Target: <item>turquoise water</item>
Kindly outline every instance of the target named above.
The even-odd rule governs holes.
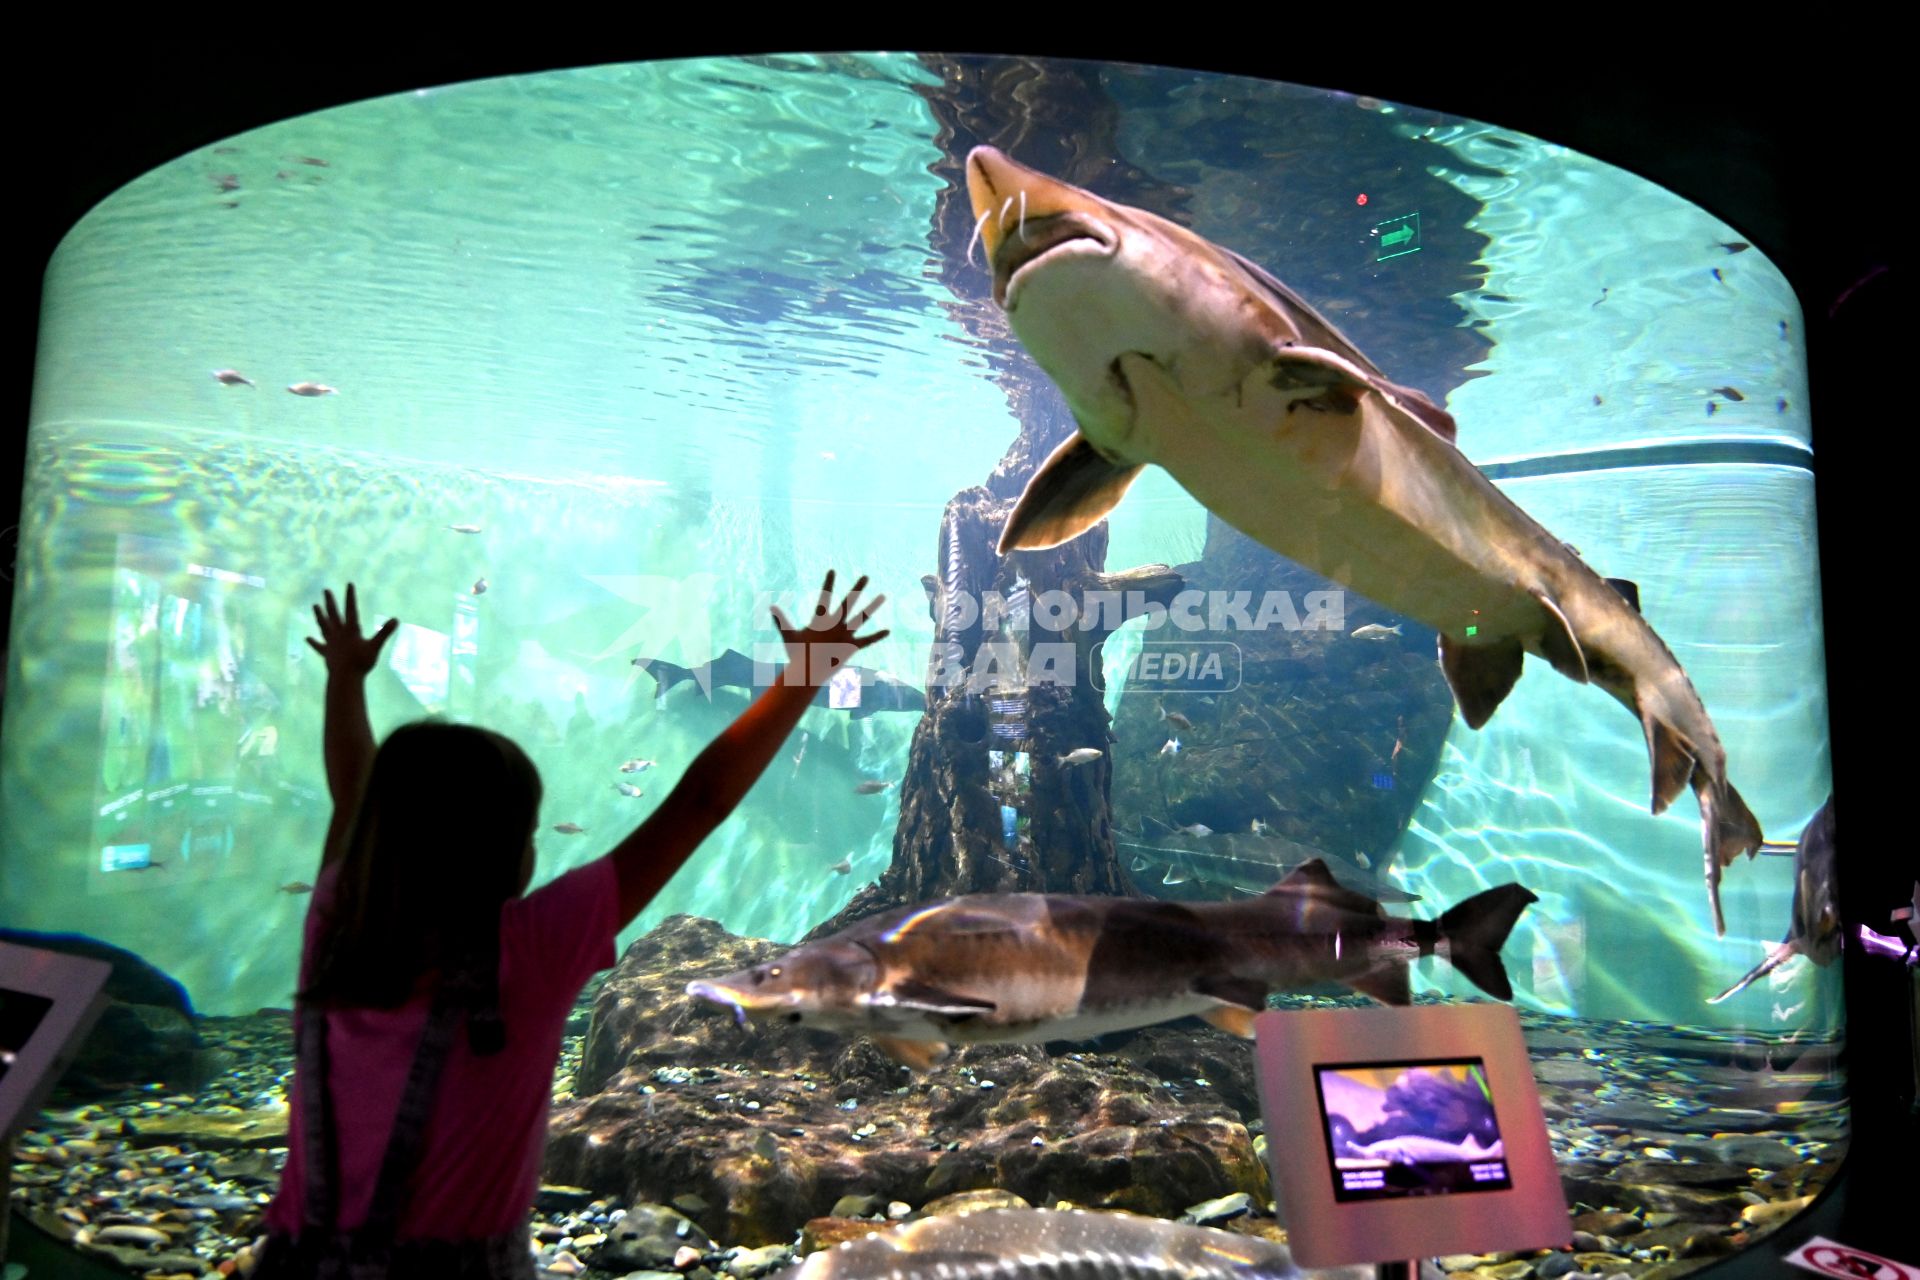
[[[1645,613],[1692,676],[1728,748],[1730,772],[1772,839],[1791,841],[1831,789],[1799,310],[1783,278],[1731,226],[1621,171],[1519,134],[1338,94],[1141,68],[1065,68],[1078,112],[1028,118],[990,65],[876,56],[718,60],[603,68],[421,91],[282,122],[178,159],[114,194],[69,234],[48,272],[0,778],[0,915],[22,927],[87,932],[137,951],[181,979],[201,1009],[231,1014],[289,1002],[300,922],[324,824],[318,660],[302,644],[320,588],[356,580],[368,610],[414,623],[398,669],[371,690],[377,729],[432,710],[498,727],[524,742],[547,780],[539,877],[592,858],[648,812],[743,699],[656,693],[635,656],[687,664],[770,640],[765,601],[809,590],[826,567],[869,574],[892,598],[870,663],[920,687],[934,630],[921,592],[948,499],[986,478],[1018,430],[1006,388],[1045,383],[1005,337],[981,268],[966,263],[955,128],[1030,138],[1029,163],[1096,156],[1121,188],[1287,279],[1397,379],[1445,396],[1467,455],[1606,574],[1639,581]],[[1523,1004],[1549,1013],[1827,1036],[1839,1025],[1835,978],[1796,963],[1779,985],[1706,1007],[1785,931],[1791,860],[1767,857],[1726,872],[1727,938],[1711,934],[1691,797],[1652,818],[1640,727],[1612,701],[1534,664],[1485,730],[1452,723],[1401,833],[1372,859],[1432,908],[1512,878],[1541,894],[1506,952]],[[856,783],[902,775],[917,716],[887,713],[856,721],[824,708],[628,936],[687,911],[742,933],[792,940],[839,909],[892,858],[899,791],[855,795]],[[1209,536],[1205,511],[1153,469],[1112,516],[1108,567],[1194,561]],[[1380,224],[1418,212],[1419,251],[1382,258]],[[1464,993],[1446,973],[1421,971],[1416,984]],[[309,380],[338,393],[304,398],[282,388]]]

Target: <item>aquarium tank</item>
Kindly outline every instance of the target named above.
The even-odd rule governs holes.
[[[115,996],[83,1054],[13,1150],[12,1204],[40,1228],[129,1274],[196,1273],[246,1258],[285,1154],[298,945],[329,815],[313,604],[351,580],[369,619],[401,622],[368,686],[375,733],[428,716],[492,727],[522,743],[545,779],[535,886],[602,854],[652,811],[781,659],[768,607],[803,608],[826,570],[870,575],[889,635],[825,690],[742,804],[621,938],[621,963],[583,991],[559,1067],[534,1242],[545,1275],[701,1266],[747,1276],[866,1233],[967,1208],[1125,1211],[1155,1219],[1148,1249],[1204,1227],[1283,1242],[1244,1016],[1264,1007],[1499,999],[1502,980],[1435,957],[1332,961],[1303,915],[1270,914],[1268,943],[1305,955],[1282,982],[1226,953],[1159,952],[1180,988],[1134,1026],[1090,1008],[1155,967],[1086,952],[1071,999],[1013,1025],[1014,967],[954,977],[956,895],[1083,895],[1111,922],[1243,920],[1307,893],[1385,939],[1510,883],[1530,893],[1492,959],[1520,1015],[1571,1215],[1573,1250],[1446,1260],[1466,1276],[1679,1275],[1760,1240],[1819,1194],[1847,1148],[1839,974],[1818,911],[1820,842],[1795,848],[1831,792],[1803,322],[1788,281],[1735,227],[1628,172],[1501,126],[1318,88],[1141,66],[991,57],[851,55],[664,60],[426,88],[272,124],[184,155],[121,188],[72,228],[47,272],[0,753],[0,912],[9,936],[111,956]],[[805,943],[859,930],[921,957],[919,1027],[953,1043],[764,1017],[725,980]],[[1030,960],[1062,916],[1039,897],[995,897],[966,917]],[[1703,808],[1720,854],[1721,934],[1702,874]],[[1721,1000],[1785,938],[1795,954]]]

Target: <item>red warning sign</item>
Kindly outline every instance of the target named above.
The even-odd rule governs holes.
[[[1920,1267],[1900,1262],[1816,1236],[1789,1255],[1787,1261],[1823,1276],[1838,1277],[1848,1280],[1920,1280]]]

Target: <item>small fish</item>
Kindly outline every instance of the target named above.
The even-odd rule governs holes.
[[[658,761],[634,758],[623,762],[619,767],[619,771],[625,774],[641,772],[656,766]]]
[[[446,526],[450,530],[457,533],[472,535],[482,533],[482,526],[478,524],[454,524]]]
[[[278,892],[293,895],[306,894],[312,892],[313,886],[305,882],[293,881],[279,887]]]
[[[476,580],[471,589],[471,595],[476,596],[485,594],[488,588],[487,580],[483,577]]]
[[[1261,820],[1255,817],[1250,824],[1250,832],[1255,835],[1263,835],[1268,829],[1268,824]]]
[[[1101,757],[1103,752],[1096,748],[1083,747],[1072,751],[1058,758],[1058,763],[1063,767],[1074,767],[1091,762]]]
[[[1177,755],[1181,748],[1179,738],[1169,738],[1163,745],[1157,754],[1162,756]]]
[[[1729,386],[1714,388],[1714,393],[1720,395],[1733,402],[1743,402],[1746,397],[1736,388]]]
[[[1354,630],[1351,634],[1353,638],[1377,640],[1382,640],[1392,637],[1397,637],[1402,634],[1401,625],[1397,623],[1390,628],[1381,624],[1366,624]]]
[[[251,380],[236,370],[229,368],[224,368],[213,372],[213,378],[224,385],[233,386],[244,385],[250,387],[257,385]]]
[[[1183,730],[1190,732],[1195,728],[1189,718],[1178,712],[1168,712],[1162,704],[1158,706],[1161,719]]]
[[[330,167],[329,162],[324,159],[308,156],[296,157],[298,163],[305,165],[316,167]]]
[[[229,173],[209,176],[219,192],[225,193],[234,191],[239,189],[241,185],[237,174]]]
[[[1364,869],[1370,870],[1372,863],[1370,857],[1363,851],[1356,850],[1354,857],[1354,861]]]
[[[628,783],[614,783],[614,787],[621,795],[633,798],[642,798],[645,793],[642,788]]]
[[[850,875],[852,868],[851,863],[849,858],[844,858],[833,865],[830,869],[831,872],[838,875]]]
[[[552,830],[558,833],[571,835],[584,833],[586,829],[580,825],[570,822],[566,822],[553,825]]]
[[[1725,278],[1720,269],[1716,267],[1710,272],[1716,280],[1725,283]]]
[[[855,785],[853,789],[855,794],[864,795],[880,794],[892,788],[894,782],[890,780],[865,780]]]
[[[286,389],[293,394],[308,397],[314,397],[337,394],[337,390],[329,385],[304,381],[288,385]]]
[[[1593,405],[1600,406],[1604,404],[1603,398],[1599,394],[1595,394],[1592,399]]]
[[[1747,242],[1718,242],[1720,247],[1726,250],[1729,255],[1745,251],[1751,247]]]
[[[1214,834],[1212,829],[1200,823],[1194,823],[1182,827],[1174,828],[1175,832],[1204,838]]]
[[[1710,399],[1707,403],[1706,410],[1708,416],[1712,416],[1717,412],[1718,402]]]

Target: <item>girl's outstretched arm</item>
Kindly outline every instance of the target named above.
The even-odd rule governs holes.
[[[788,663],[744,712],[699,755],[661,806],[611,852],[619,884],[619,928],[631,922],[703,841],[734,809],[781,747],[831,672],[846,663],[857,651],[886,637],[887,629],[859,638],[855,634],[886,599],[881,595],[861,608],[858,599],[868,580],[863,575],[837,609],[830,607],[835,574],[829,571],[813,615],[806,625],[795,627],[777,607],[771,611],[786,647]]]
[[[343,616],[330,589],[324,592],[324,608],[315,604],[314,613],[321,639],[307,641],[325,659],[328,675],[325,699],[324,760],[333,809],[323,855],[322,870],[340,858],[376,748],[365,701],[365,682],[384,645],[398,626],[398,618],[389,619],[371,638],[362,636],[354,585],[347,584]]]

